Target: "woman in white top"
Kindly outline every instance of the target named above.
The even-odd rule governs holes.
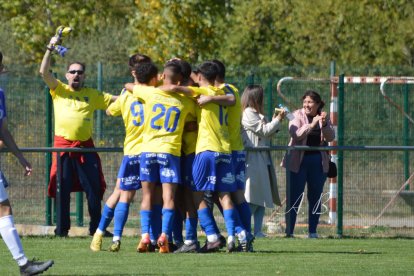
[[[252,214],[254,218],[254,234],[257,238],[266,236],[262,232],[262,225],[265,212],[265,208],[273,208],[275,204],[280,206],[281,204],[278,192],[275,170],[273,164],[269,151],[246,151],[246,182],[245,197],[247,202],[249,202]],[[242,133],[244,146],[252,148],[254,147],[269,146],[270,142],[270,137],[279,131],[281,121],[285,118],[286,112],[282,111],[277,114],[274,114],[272,119],[269,123],[264,116],[264,95],[263,88],[258,85],[248,85],[242,94],[241,101],[243,113],[242,120]]]

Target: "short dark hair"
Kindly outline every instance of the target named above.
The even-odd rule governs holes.
[[[211,61],[215,64],[216,64],[218,70],[218,74],[217,75],[220,79],[224,80],[225,79],[225,75],[226,71],[225,66],[220,60],[214,59]]]
[[[184,60],[180,60],[179,62],[181,69],[182,74],[185,79],[186,79],[190,78],[192,70],[192,68],[190,64],[186,61]]]
[[[69,63],[67,66],[67,70],[69,70],[70,66],[74,64],[78,64],[82,66],[83,71],[86,71],[86,65],[84,63],[77,61],[76,61]]]
[[[164,73],[167,71],[171,72],[167,74],[168,79],[174,83],[178,83],[177,82],[182,80],[183,78],[183,76],[180,64],[176,62],[172,61],[171,62],[167,62],[164,67]]]
[[[182,74],[181,66],[180,65],[179,60],[170,60],[172,61],[168,61],[164,66],[164,69],[168,68],[174,72],[176,74]]]
[[[158,68],[156,66],[153,62],[143,62],[141,63],[137,63],[134,67],[135,75],[139,83],[149,84],[149,83],[153,78],[157,76],[158,72]]]
[[[138,53],[137,53],[133,55],[129,58],[128,64],[130,68],[130,70],[133,70],[135,65],[139,63],[146,62],[152,62],[151,58],[146,55]]]
[[[207,62],[203,62],[197,69],[197,73],[200,74],[206,79],[210,82],[214,82],[216,78],[218,73],[218,69],[216,65],[216,64],[211,61],[205,61]]]

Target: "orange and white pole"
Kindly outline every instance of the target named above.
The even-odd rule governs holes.
[[[329,143],[329,146],[337,146],[337,127],[338,119],[337,115],[338,107],[338,91],[337,82],[331,80],[330,85],[331,98],[330,109],[330,121],[334,129],[335,133],[335,139]],[[337,219],[337,177],[333,177],[335,178],[330,178],[329,189],[329,224],[335,224]],[[331,161],[337,164],[337,150],[331,150],[330,153],[331,157]]]

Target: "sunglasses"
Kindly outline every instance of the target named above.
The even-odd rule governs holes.
[[[78,73],[76,74],[81,75],[85,72],[81,70],[71,70],[69,71],[68,72],[68,73],[73,74]]]

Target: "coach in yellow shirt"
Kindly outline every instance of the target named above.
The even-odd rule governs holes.
[[[55,128],[54,147],[65,147],[69,148],[80,147],[94,147],[92,136],[94,110],[105,110],[116,97],[99,91],[95,89],[83,87],[85,78],[85,65],[79,62],[71,63],[67,69],[66,78],[69,84],[64,84],[53,76],[50,71],[50,61],[54,46],[58,41],[58,37],[52,37],[41,64],[40,73],[43,79],[50,89],[54,107],[54,118]],[[67,236],[70,228],[70,192],[75,191],[85,191],[88,203],[88,210],[91,218],[89,228],[89,232],[92,236],[98,226],[101,215],[101,200],[106,187],[98,154],[94,152],[84,153],[76,153],[60,152],[61,162],[61,191],[61,201],[59,214],[61,219],[56,225],[55,234],[61,236]],[[53,197],[56,190],[56,177],[57,165],[55,152],[53,157],[48,194]]]

